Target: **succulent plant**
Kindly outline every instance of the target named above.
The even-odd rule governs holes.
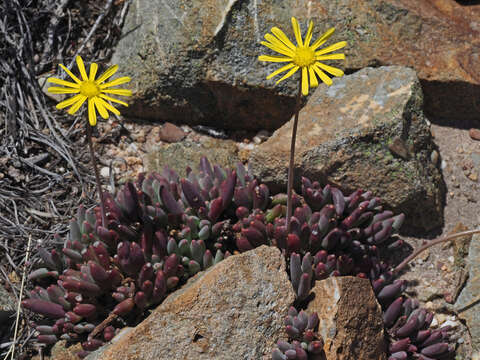
[[[450,327],[446,326],[435,329],[430,328],[433,318],[433,314],[425,309],[419,307],[419,301],[412,299],[398,296],[401,284],[398,280],[392,284],[377,290],[377,297],[383,293],[383,295],[380,300],[385,309],[384,314],[384,322],[391,340],[389,347],[390,356],[388,360],[404,360],[412,358],[424,360],[439,359],[443,359],[454,353],[455,348],[449,344],[450,334],[449,335]]]
[[[428,330],[423,314],[394,311],[405,286],[404,282],[394,281],[389,264],[381,261],[382,251],[399,247],[402,243],[391,236],[403,223],[404,217],[383,209],[378,198],[360,190],[346,196],[338,189],[302,178],[302,195],[294,194],[290,234],[286,229],[286,194],[270,194],[268,187],[252,177],[240,163],[234,171],[212,165],[203,157],[197,172],[187,168],[187,177],[183,179],[166,166],[162,173],[140,174],[135,183],[128,183],[115,195],[104,193],[107,224],[103,228],[99,207],[87,210],[80,206],[61,250],[39,250],[41,265],[29,274],[29,279],[37,284],[22,305],[45,318],[34,325],[38,332],[37,341],[50,345],[60,339],[82,343],[82,357],[111,339],[121,327],[141,319],[145,310],[160,303],[172,291],[198,272],[208,268],[234,253],[246,251],[261,245],[277,246],[285,254],[292,283],[299,305],[306,300],[315,281],[331,276],[355,275],[369,279],[385,312],[386,325],[392,338],[391,359],[403,358],[403,352],[427,359],[444,350],[447,341],[445,331],[431,331],[437,341],[425,345],[413,339],[413,333],[403,334],[411,317],[425,321],[416,331]],[[293,336],[296,328],[302,334],[314,328],[292,325],[304,320],[304,313],[294,314],[292,309],[287,332],[292,343],[280,343],[273,355],[275,359],[305,358],[304,353],[313,355],[320,344],[306,338]],[[411,347],[401,347],[407,337],[411,339]],[[63,241],[56,235],[56,242]]]
[[[272,360],[282,360],[291,359],[302,360],[311,359],[323,353],[323,340],[320,335],[315,331],[318,329],[319,319],[317,313],[314,313],[310,315],[303,311],[298,312],[294,307],[290,307],[287,317],[285,319],[285,331],[288,336],[288,341],[281,340],[277,342],[277,346],[272,353]]]

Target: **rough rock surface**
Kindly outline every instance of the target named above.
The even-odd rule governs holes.
[[[349,44],[345,50],[347,61],[336,64],[350,71],[373,65],[401,65],[415,67],[426,91],[426,104],[429,111],[446,117],[450,115],[478,119],[478,106],[475,102],[480,95],[480,4],[461,5],[454,0],[432,0],[420,3],[415,0],[319,0],[315,1],[299,0],[244,0],[136,0],[131,3],[121,39],[112,62],[121,63],[133,80],[131,85],[135,92],[133,104],[124,113],[143,118],[235,129],[261,129],[274,130],[291,117],[297,81],[285,81],[278,87],[264,77],[279,65],[257,62],[257,56],[269,51],[258,43],[272,26],[279,26],[293,39],[290,21],[292,15],[298,18],[305,32],[308,18],[315,22],[314,39],[332,25],[338,29],[331,41],[347,40]]]
[[[459,317],[465,320],[471,336],[473,349],[480,357],[480,235],[474,234],[470,243],[469,254],[467,260],[467,265],[469,269],[469,277],[465,286],[459,296],[455,305]]]
[[[379,360],[386,359],[386,349],[384,339],[384,332],[381,308],[376,299],[371,286],[369,280],[350,276],[348,277],[331,277],[321,281],[317,281],[312,291],[316,297],[308,304],[308,311],[317,312],[320,320],[318,333],[322,335],[325,343],[324,348],[327,360],[365,360],[372,359]]]
[[[218,164],[223,167],[234,168],[239,160],[238,155],[238,149],[235,142],[231,140],[227,140],[211,138],[206,138],[200,143],[187,140],[155,149],[148,152],[144,160],[146,171],[150,172],[153,171],[162,172],[164,166],[167,165],[178,173],[182,177],[186,176],[186,170],[187,166],[191,167],[195,167],[199,164],[201,157],[206,156],[212,164]]]
[[[347,194],[359,188],[372,191],[396,211],[405,213],[407,217],[406,225],[426,231],[442,224],[442,200],[444,192],[444,183],[437,165],[432,163],[431,155],[435,147],[422,111],[422,94],[418,80],[413,69],[396,66],[390,67],[368,68],[336,80],[332,86],[320,85],[300,113],[296,145],[296,187],[299,191],[301,175],[324,183],[330,183],[340,188]],[[249,164],[254,174],[277,190],[286,188],[292,124],[292,119],[250,154]]]
[[[168,297],[146,320],[109,347],[103,353],[97,352],[89,356],[88,359],[114,360],[129,359],[226,359],[259,359],[270,354],[275,342],[283,333],[283,320],[295,298],[293,290],[285,269],[285,261],[278,248],[262,246],[246,253],[228,258]]]

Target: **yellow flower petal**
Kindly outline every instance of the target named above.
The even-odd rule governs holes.
[[[318,87],[318,81],[312,66],[310,66],[308,67],[310,83],[310,87]]]
[[[74,88],[78,88],[80,87],[79,84],[78,84],[60,79],[51,77],[47,79],[48,82],[53,83],[64,86]]]
[[[77,77],[67,68],[62,64],[59,64],[59,65],[73,80],[78,84],[82,83],[81,82],[81,80]]]
[[[106,90],[101,90],[102,93],[107,93],[124,96],[131,96],[132,94],[131,90],[123,89],[108,89]]]
[[[83,104],[87,98],[86,96],[80,94],[81,97],[77,100],[77,101],[68,111],[68,113],[72,115],[76,113]]]
[[[322,69],[335,76],[340,77],[344,75],[344,72],[340,69],[324,64],[320,62],[316,62],[315,64]]]
[[[289,50],[287,51],[284,49],[274,45],[266,41],[261,41],[261,44],[269,48],[274,51],[279,53],[290,57],[291,55],[291,51]]]
[[[107,119],[108,119],[109,115],[107,110],[106,109],[103,105],[103,101],[97,97],[93,97],[92,99],[93,99],[95,106],[102,118]]]
[[[88,98],[88,114],[89,122],[92,127],[96,125],[97,121],[96,113],[94,103],[94,98],[90,98],[89,100]]]
[[[302,42],[300,27],[296,18],[292,17],[291,19],[292,25],[294,32],[295,36],[298,46],[303,46],[303,40]]]
[[[71,105],[78,101],[83,95],[79,94],[78,94],[59,103],[56,106],[57,109],[62,109]]]
[[[293,51],[295,51],[296,47],[295,46],[289,39],[282,30],[277,27],[272,27],[271,32],[279,39],[289,48]]]
[[[95,77],[98,69],[98,65],[96,63],[92,63],[90,66],[89,79],[91,82],[95,81]]]
[[[282,42],[274,36],[270,34],[266,34],[265,37],[265,39],[275,46],[282,49],[283,50],[287,53],[291,55],[288,56],[294,56],[295,54],[295,52],[289,48]]]
[[[286,65],[275,71],[267,76],[266,79],[270,79],[275,76],[289,69],[290,69],[295,66],[293,63],[290,63]]]
[[[322,70],[318,68],[317,64],[312,65],[313,68],[316,73],[324,83],[330,86],[333,83],[330,77],[327,76]]]
[[[278,62],[287,62],[292,61],[292,58],[290,57],[275,56],[265,55],[260,55],[258,58],[259,61]]]
[[[322,55],[316,56],[316,60],[318,61],[327,60],[344,60],[345,58],[345,54],[337,53],[335,54]]]
[[[310,20],[309,25],[305,39],[305,43],[304,46],[307,47],[309,46],[312,36],[313,32],[313,21],[311,21]]]
[[[333,27],[328,30],[318,39],[317,39],[311,47],[314,52],[319,46],[320,46],[326,42],[331,36],[334,33],[335,29],[334,27]]]
[[[129,77],[121,77],[103,84],[99,86],[101,90],[109,87],[120,85],[131,81],[131,78]]]
[[[101,98],[109,101],[114,102],[121,104],[125,106],[129,106],[128,105],[127,103],[122,101],[106,95],[104,94],[100,94],[99,97],[101,97]]]
[[[292,68],[289,72],[276,82],[276,84],[277,84],[286,79],[292,76],[299,68],[298,66],[294,66],[296,67]]]
[[[102,99],[98,97],[97,97],[96,101],[100,102],[104,107],[105,108],[111,112],[117,115],[120,115],[120,111],[118,110],[114,107]]]
[[[342,41],[337,43],[336,43],[327,47],[316,52],[315,53],[316,56],[322,55],[327,53],[335,51],[344,47],[348,44],[347,43],[346,41]]]
[[[84,63],[81,57],[79,56],[76,57],[77,66],[84,81],[88,81],[88,77],[85,68]]]
[[[302,79],[301,83],[302,89],[302,94],[307,97],[309,88],[308,85],[308,74],[307,67],[302,67]]]
[[[100,84],[113,75],[118,69],[118,65],[114,65],[109,68],[96,80],[97,84]]]
[[[81,92],[80,91],[77,87],[77,89],[73,88],[69,88],[53,87],[49,87],[47,90],[52,93],[57,94],[77,93]]]

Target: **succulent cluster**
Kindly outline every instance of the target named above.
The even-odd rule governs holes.
[[[287,257],[293,287],[300,303],[307,298],[315,281],[331,276],[354,275],[370,279],[386,312],[398,300],[381,300],[385,293],[394,287],[400,296],[403,284],[397,289],[399,282],[392,282],[388,264],[381,261],[381,249],[394,249],[402,244],[390,236],[401,227],[404,217],[383,209],[378,198],[359,190],[346,197],[340,190],[328,185],[322,188],[318,183],[302,178],[302,196],[294,194],[290,234],[286,229],[286,194],[271,195],[268,187],[249,175],[241,163],[235,170],[224,170],[202,158],[197,173],[187,168],[187,177],[182,179],[172,170],[166,167],[162,173],[142,174],[135,183],[128,183],[115,195],[104,193],[107,223],[103,228],[99,208],[88,210],[80,207],[76,219],[71,221],[69,234],[61,251],[38,249],[43,264],[29,275],[38,284],[23,303],[24,307],[42,315],[43,319],[35,324],[38,334],[37,341],[49,344],[61,339],[82,343],[84,351],[78,355],[83,356],[110,340],[120,327],[140,321],[145,310],[161,302],[165,296],[198,272],[211,266],[234,253],[246,251],[264,244],[278,246]],[[293,343],[279,345],[278,352],[290,359],[293,349],[302,360],[302,351],[314,352],[319,343],[311,344],[310,337],[292,336],[293,332],[310,334],[312,329],[303,312],[294,315],[292,309],[286,331]],[[395,322],[391,324],[393,341],[404,339],[395,330],[408,316],[417,316],[418,311],[414,315],[395,313]],[[417,351],[426,356],[432,353],[422,347],[417,346]],[[392,357],[405,350],[393,347]],[[406,352],[415,353],[412,346]],[[417,329],[427,328],[425,323]]]
[[[294,307],[290,307],[287,317],[285,319],[285,331],[289,338],[289,342],[281,340],[277,342],[277,346],[272,353],[272,360],[281,360],[292,359],[301,360],[314,359],[323,353],[323,340],[320,335],[315,331],[318,329],[319,319],[317,313],[309,315],[303,311],[298,312]]]
[[[398,296],[401,291],[402,284],[397,281],[392,284],[388,285],[377,291],[377,296],[386,309],[383,316],[385,325],[391,338],[391,342],[389,346],[390,355],[389,360],[405,360],[411,358],[426,360],[444,359],[450,356],[454,353],[454,347],[448,343],[450,339],[449,331],[451,327],[447,326],[436,329],[430,329],[434,314],[419,306],[418,301],[410,298],[406,298]]]

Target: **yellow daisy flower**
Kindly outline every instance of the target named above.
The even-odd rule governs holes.
[[[71,106],[67,113],[74,115],[88,98],[88,118],[91,126],[95,126],[97,122],[96,109],[103,119],[108,119],[109,115],[108,111],[118,115],[121,113],[107,101],[113,102],[128,106],[127,103],[107,95],[108,94],[127,96],[132,96],[132,91],[125,89],[111,89],[111,87],[126,83],[130,81],[130,77],[121,77],[109,82],[104,82],[109,78],[118,70],[118,65],[114,65],[109,68],[97,79],[95,78],[98,68],[97,63],[91,63],[88,77],[82,58],[77,56],[76,61],[82,80],[77,77],[62,64],[59,66],[76,82],[71,82],[56,78],[48,78],[48,82],[64,86],[66,87],[49,87],[48,91],[55,94],[78,94],[57,104],[55,108],[62,109]]]
[[[318,87],[318,82],[317,75],[326,85],[332,85],[332,80],[324,71],[334,76],[343,76],[344,72],[340,69],[322,63],[319,61],[328,60],[341,60],[345,59],[345,55],[340,53],[332,54],[327,54],[340,49],[347,45],[346,41],[339,42],[319,50],[316,50],[327,41],[335,31],[334,27],[327,31],[311,45],[310,44],[312,38],[313,28],[313,23],[311,20],[304,41],[302,40],[300,27],[296,19],[292,17],[292,24],[297,44],[297,47],[291,42],[282,30],[277,27],[271,29],[272,34],[267,33],[265,36],[266,41],[262,41],[261,44],[282,55],[278,56],[262,55],[257,58],[261,61],[276,62],[288,62],[288,64],[268,75],[267,80],[285,71],[290,70],[275,83],[277,84],[287,78],[291,77],[297,70],[301,69],[301,87],[303,95],[308,95],[309,87]]]

